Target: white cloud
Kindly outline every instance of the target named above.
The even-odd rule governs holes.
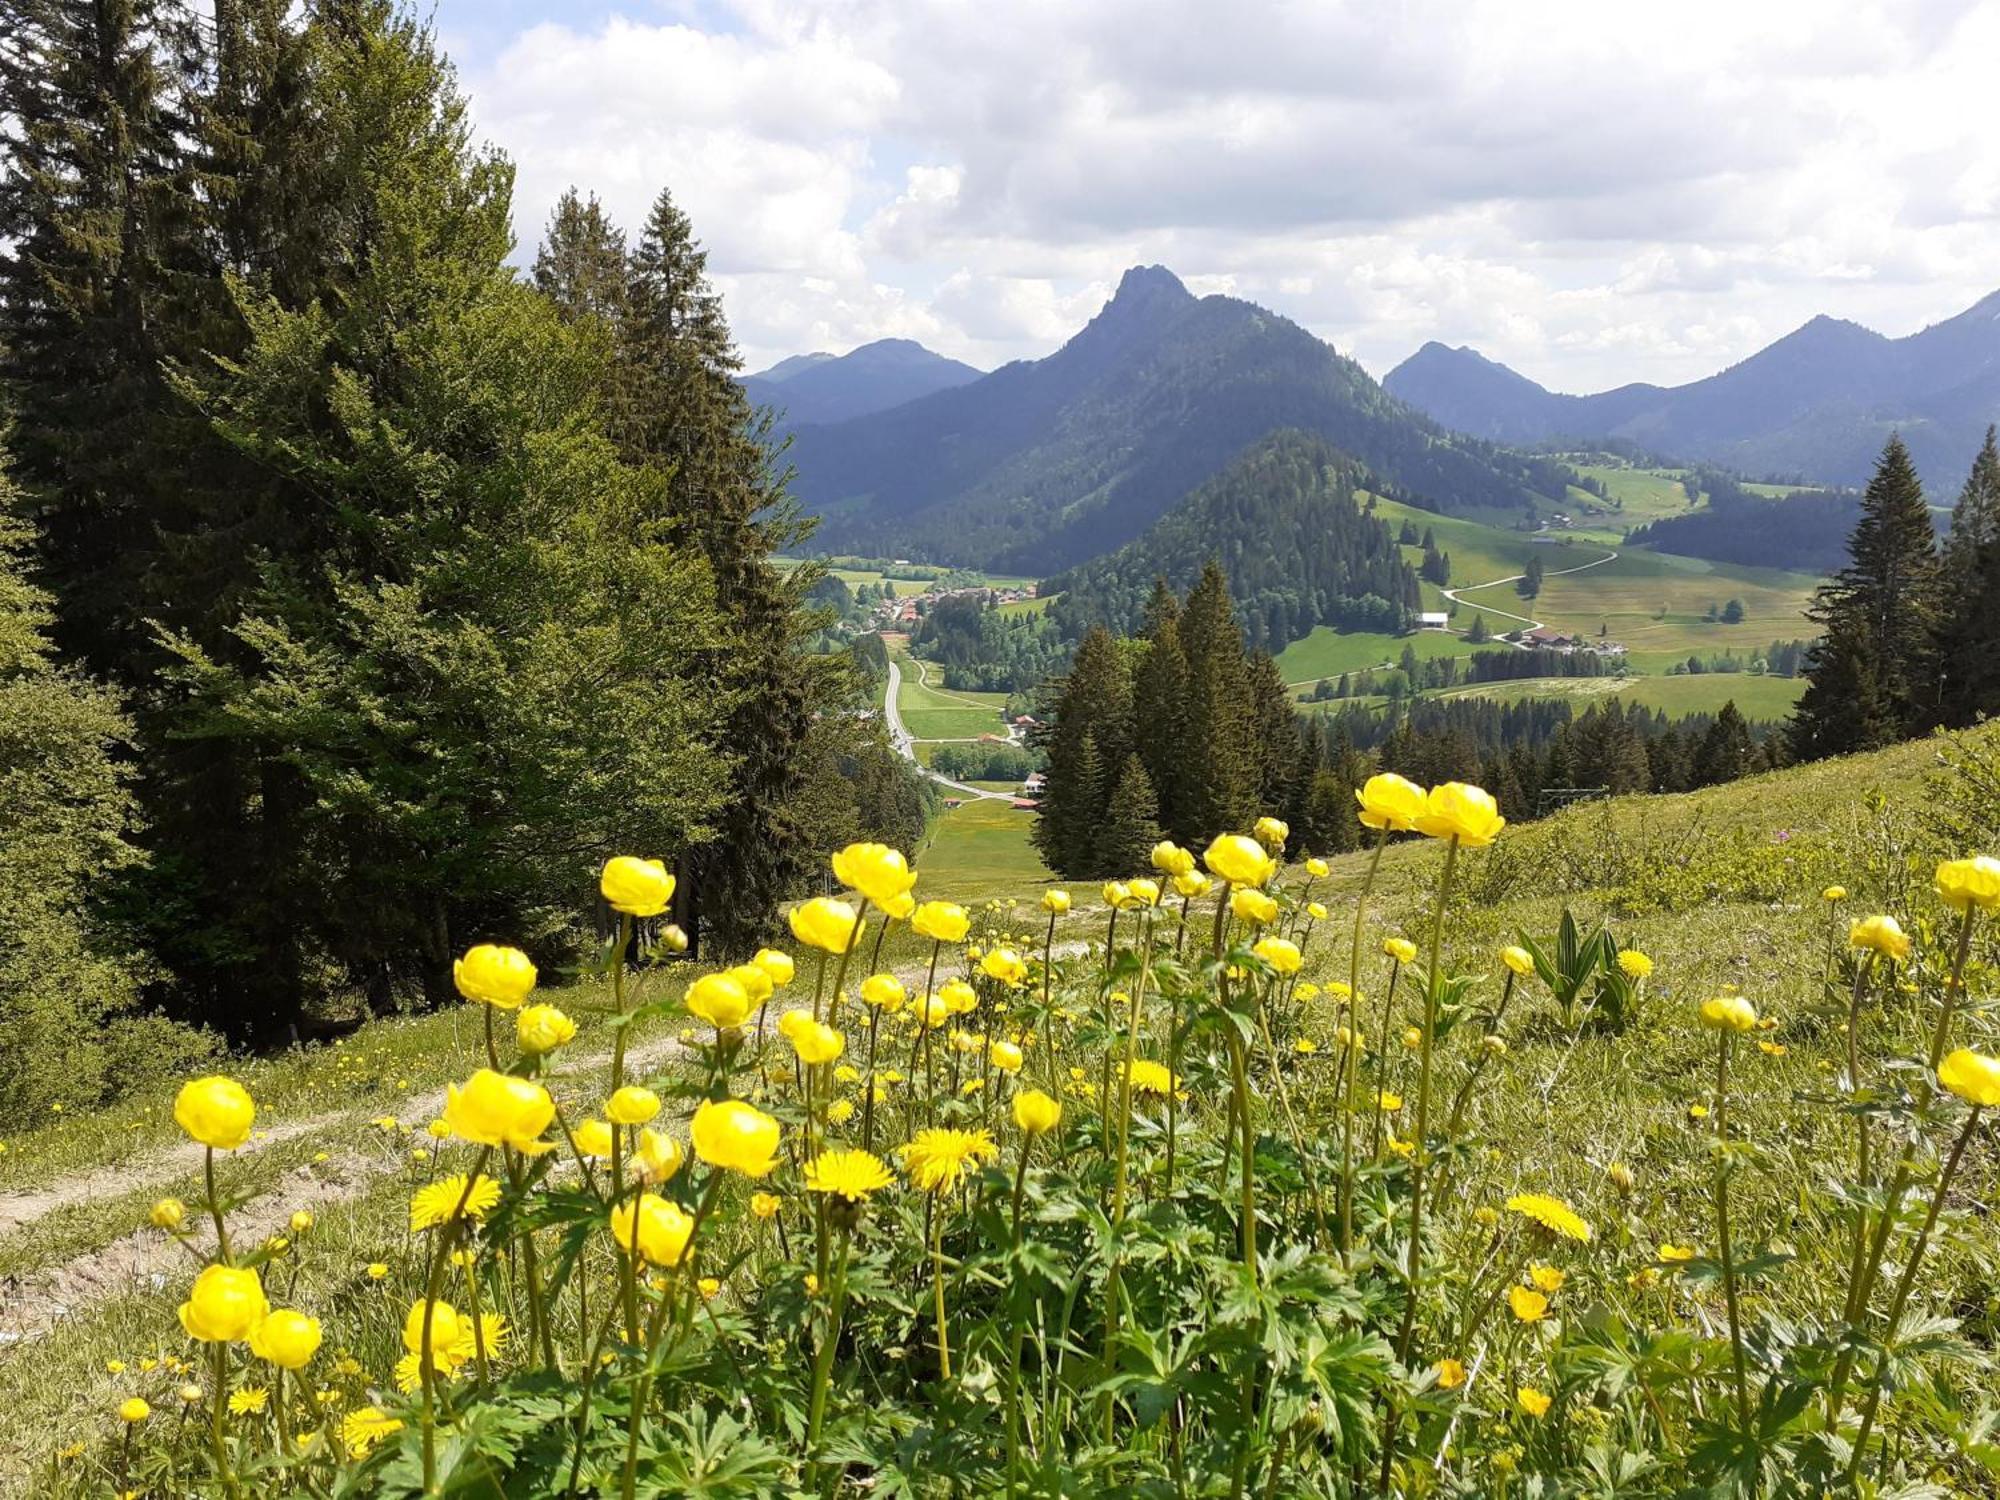
[[[518,163],[517,225],[527,257],[556,196],[571,183],[596,191],[630,229],[663,184],[693,216],[750,362],[899,334],[984,365],[1045,353],[1092,314],[1128,264],[1164,262],[1200,291],[1230,291],[1291,315],[1380,373],[1428,338],[1472,344],[1559,389],[1694,378],[1742,356],[1822,310],[1900,334],[1949,315],[2000,283],[2000,170],[1990,98],[2000,7],[1975,0],[1632,0],[1416,0],[1390,7],[1363,0],[1009,0],[723,0],[671,8],[630,0],[622,16],[536,25],[486,52],[465,76],[478,125]],[[443,28],[480,21],[479,0],[440,0]]]

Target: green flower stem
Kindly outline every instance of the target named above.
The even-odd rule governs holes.
[[[1408,1292],[1397,1358],[1407,1362],[1414,1334],[1416,1311],[1421,1289],[1422,1253],[1422,1223],[1426,1169],[1429,1154],[1428,1125],[1436,1021],[1442,985],[1441,951],[1444,916],[1459,851],[1459,839],[1454,835],[1448,844],[1436,900],[1431,933],[1419,1067],[1419,1081],[1412,1172],[1410,1247],[1408,1265]]]
[[[1747,1434],[1750,1427],[1746,1364],[1741,1329],[1728,1207],[1728,1178],[1726,1120],[1728,1064],[1734,1032],[1724,1029],[1719,1034],[1714,1114],[1715,1134],[1718,1145],[1715,1187],[1719,1250],[1723,1273],[1726,1304],[1731,1334],[1734,1385],[1740,1430]]]
[[[1019,1390],[1025,1328],[1019,1307],[1015,1305],[1019,1287],[1010,1285],[1010,1352],[1005,1403],[1008,1476],[1006,1494],[1012,1500],[1018,1489],[1020,1409]],[[1021,1225],[1025,1185],[1033,1137],[1024,1133],[1013,1187],[1011,1215],[1011,1244],[1015,1258],[1014,1275],[1019,1277],[1018,1260],[1021,1243]]]
[[[1392,958],[1378,1032],[1376,1089],[1377,1099],[1372,1111],[1370,1158],[1379,1157],[1382,1145],[1381,1139],[1385,1116],[1378,1096],[1390,1084],[1390,1039],[1394,1023],[1394,999],[1402,966],[1402,961]]]
[[[231,1246],[226,1227],[225,1218],[217,1189],[214,1159],[214,1147],[204,1146],[204,1172],[208,1204],[216,1231],[219,1262],[224,1265],[233,1265]]]
[[[1316,1171],[1307,1147],[1304,1135],[1291,1104],[1282,1061],[1275,1042],[1268,1017],[1269,985],[1257,1003],[1257,1018],[1263,1042],[1271,1060],[1272,1079],[1294,1148],[1303,1170],[1316,1224],[1315,1247],[1324,1253],[1329,1237],[1329,1230]]]
[[[855,921],[840,955],[835,975],[832,997],[829,1001],[826,1021],[828,1025],[837,1027],[840,1006],[845,978],[854,949],[858,942],[869,903],[864,894],[855,908]],[[885,910],[881,930],[885,931],[889,919]],[[818,1016],[818,1003],[816,998],[814,1015]]]
[[[819,1442],[830,1384],[831,1366],[842,1328],[852,1234],[851,1227],[841,1230],[839,1252],[834,1264],[830,1292],[830,1305],[826,1330],[814,1361],[812,1385],[809,1402],[809,1421],[806,1446],[809,1457],[806,1486],[809,1490],[815,1487]]]
[[[1128,1007],[1123,1066],[1118,1095],[1117,1145],[1111,1223],[1115,1234],[1124,1221],[1127,1197],[1131,1103],[1131,1070],[1135,1060],[1147,979],[1151,968],[1156,923],[1150,918],[1145,923],[1140,971]],[[1106,1281],[1104,1362],[1108,1373],[1118,1328],[1118,1303],[1122,1259],[1114,1247]]]
[[[1948,1189],[1979,1120],[1981,1107],[1974,1104],[1941,1172],[1924,1221],[1893,1296],[1882,1341],[1885,1361],[1893,1348],[1898,1326],[1943,1206]],[[1874,1425],[1886,1379],[1886,1372],[1881,1372],[1871,1385],[1847,1475],[1847,1484],[1852,1487]]]
[[[227,1376],[227,1345],[219,1341],[211,1344],[211,1362],[215,1389],[212,1414],[211,1435],[216,1467],[227,1494],[233,1497],[240,1494],[240,1488],[228,1458],[226,1430]]]
[[[1053,937],[1057,919],[1056,912],[1050,911],[1045,933],[1042,981],[1042,1008],[1043,1050],[1050,1082],[1054,1081],[1056,1067],[1051,999]]]
[[[435,1438],[435,1395],[436,1373],[432,1347],[435,1308],[456,1236],[462,1225],[465,1205],[492,1152],[492,1147],[483,1147],[466,1181],[466,1185],[445,1224],[436,1232],[430,1255],[418,1358],[421,1392],[421,1435],[425,1495],[437,1494]],[[217,1363],[218,1383],[224,1371],[220,1358]],[[218,1452],[219,1454],[221,1415],[218,1409]],[[236,1491],[233,1479],[228,1483],[232,1494]]]
[[[933,1271],[934,1310],[937,1335],[937,1347],[941,1379],[949,1381],[951,1377],[949,1345],[946,1321],[945,1282],[945,1266],[942,1246],[943,1230],[943,1214],[935,1212],[932,1216],[931,1248]]]
[[[881,1014],[880,1006],[870,1007],[864,1103],[864,1149],[872,1151],[874,1137],[877,1078],[876,1074],[878,1037]]]
[[[1360,946],[1368,900],[1375,883],[1390,831],[1385,827],[1380,833],[1369,863],[1362,888],[1357,897],[1349,957],[1348,994],[1345,1003],[1351,1040],[1343,1052],[1344,1103],[1342,1109],[1342,1158],[1340,1194],[1340,1247],[1343,1258],[1351,1261],[1353,1238],[1353,1203],[1354,1191],[1352,1146],[1355,1078],[1360,1040],[1359,982]]]

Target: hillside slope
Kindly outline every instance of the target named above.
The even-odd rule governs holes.
[[[1524,507],[1537,491],[1556,499],[1566,492],[1557,466],[1451,435],[1385,392],[1358,366],[1290,320],[1231,297],[1196,298],[1164,267],[1128,270],[1111,302],[1059,351],[1043,360],[1011,364],[975,382],[851,422],[798,429],[792,453],[798,498],[824,518],[818,541],[833,551],[897,555],[1042,575],[1075,564],[1129,541],[1259,437],[1288,426],[1320,435],[1363,463],[1387,484],[1445,509]]]
[[[884,339],[860,346],[844,355],[814,354],[789,357],[766,371],[744,377],[741,383],[753,402],[779,410],[783,426],[839,422],[895,407],[909,401],[979,379],[982,372],[962,362],[939,355],[910,339]]]
[[[1850,322],[1819,316],[1754,355],[1706,379],[1673,388],[1636,384],[1588,396],[1558,394],[1470,349],[1428,343],[1387,375],[1383,388],[1453,429],[1496,442],[1531,443],[1558,438],[1627,440],[1677,458],[1720,463],[1744,473],[1797,476],[1824,483],[1864,484],[1887,434],[1900,430],[1931,487],[1955,491],[1988,424],[2000,417],[2000,292],[1995,292],[1957,316],[1897,340]]]

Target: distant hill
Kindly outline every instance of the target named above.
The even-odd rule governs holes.
[[[1130,541],[1255,440],[1282,427],[1317,433],[1357,459],[1392,490],[1444,509],[1527,506],[1537,492],[1557,501],[1566,493],[1561,466],[1455,436],[1383,391],[1363,369],[1288,319],[1237,298],[1193,296],[1171,272],[1158,266],[1130,269],[1106,307],[1060,349],[1043,360],[1012,363],[974,382],[853,421],[795,430],[796,495],[824,518],[816,543],[834,551],[904,556],[1041,575],[1078,563]]]
[[[1678,459],[1716,462],[1742,473],[1847,485],[1865,484],[1888,433],[1900,430],[1930,487],[1956,494],[1988,424],[2000,418],[2000,291],[1957,316],[1901,339],[1890,339],[1857,324],[1822,316],[1715,376],[1675,388],[1636,384],[1589,396],[1560,395],[1468,348],[1428,343],[1388,374],[1383,387],[1452,429],[1496,442],[1533,443],[1555,439],[1626,440]]]
[[[1130,543],[1045,584],[1046,591],[1062,591],[1050,611],[1072,638],[1098,622],[1121,634],[1135,634],[1155,579],[1164,578],[1177,594],[1185,594],[1210,559],[1221,561],[1251,644],[1276,652],[1322,623],[1375,631],[1398,631],[1420,603],[1419,583],[1386,523],[1360,508],[1370,478],[1360,464],[1315,435],[1288,429],[1261,439]]]
[[[792,356],[762,372],[746,376],[741,382],[754,403],[779,409],[785,426],[839,422],[895,407],[911,400],[977,380],[982,373],[969,365],[935,353],[908,339],[886,339],[859,346],[843,356],[821,353]]]

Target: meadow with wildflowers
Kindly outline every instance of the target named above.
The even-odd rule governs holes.
[[[475,946],[454,967],[480,1063],[452,1080],[408,1170],[347,1222],[302,1210],[276,1233],[252,1236],[225,1168],[268,1120],[250,1090],[220,1073],[184,1085],[172,1113],[202,1154],[203,1192],[154,1204],[148,1230],[180,1254],[151,1327],[128,1321],[92,1436],[47,1435],[31,1492],[52,1495],[1377,1495],[1990,1494],[2000,1462],[1988,1361],[1999,1316],[1990,1220],[2000,1068],[1988,993],[2000,864],[1969,847],[1929,848],[1978,818],[1987,735],[1898,814],[1866,795],[1839,833],[1714,828],[1702,819],[1753,805],[1757,781],[1670,803],[1642,840],[1593,807],[1516,834],[1478,788],[1375,777],[1358,794],[1363,853],[1287,864],[1278,820],[1179,849],[1096,891],[969,909],[932,895],[898,850],[857,843],[832,861],[838,892],[790,911],[791,943],[713,973],[673,963],[672,874],[649,858],[612,859],[600,887],[622,920],[589,985],[553,990],[511,946]],[[663,1023],[679,1033],[670,1053],[626,1044]]]

